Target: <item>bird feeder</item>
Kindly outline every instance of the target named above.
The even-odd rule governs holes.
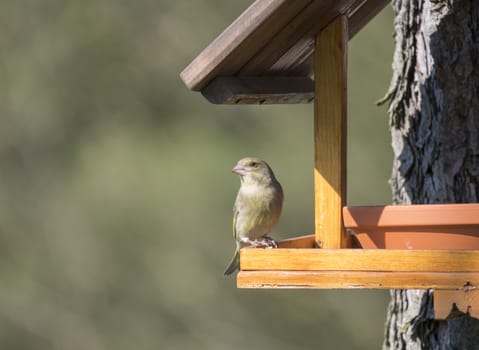
[[[237,276],[238,288],[319,288],[434,289],[435,318],[445,318],[457,308],[479,318],[479,241],[479,204],[404,205],[346,207],[346,131],[347,51],[348,41],[377,14],[389,2],[385,0],[257,0],[248,8],[183,70],[181,78],[189,89],[201,92],[208,101],[217,104],[314,103],[314,158],[315,234],[281,241],[278,249],[241,249],[241,269]]]

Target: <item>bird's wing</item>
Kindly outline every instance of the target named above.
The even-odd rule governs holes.
[[[238,214],[239,212],[236,207],[236,204],[233,209],[233,236],[235,241],[238,241],[236,225],[237,221]]]

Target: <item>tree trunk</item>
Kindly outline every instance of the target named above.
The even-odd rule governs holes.
[[[479,0],[392,0],[395,13],[395,40],[396,44],[393,62],[393,76],[389,92],[383,101],[389,101],[390,122],[394,159],[391,183],[394,204],[439,203],[466,203],[477,202],[479,195]],[[446,321],[433,320],[432,295],[431,291],[407,290],[392,290],[383,349],[479,349],[479,320],[471,318],[467,314],[458,315]]]

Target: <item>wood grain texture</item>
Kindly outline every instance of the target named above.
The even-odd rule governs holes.
[[[348,31],[349,33],[349,39],[353,38],[356,34],[390,2],[389,0],[382,0],[374,1],[368,0],[366,1],[362,0],[358,0],[350,9],[348,13],[349,21]]]
[[[363,249],[257,249],[245,248],[240,251],[241,270],[271,270],[294,271],[383,271],[406,272],[474,272],[479,273],[479,250],[407,250]]]
[[[412,289],[461,289],[468,283],[479,286],[479,274],[475,272],[457,272],[453,273],[443,272],[387,272],[365,271],[240,271],[237,276],[237,288],[269,288],[332,289],[401,289],[405,288]]]
[[[217,77],[200,92],[212,103],[217,104],[264,104],[293,103],[307,103],[313,100],[314,96],[314,82],[308,77]]]
[[[286,27],[256,56],[242,69],[241,74],[248,72],[254,74],[260,73],[270,75],[278,74],[287,75],[298,75],[302,74],[310,76],[314,74],[314,63],[313,57],[316,36],[337,16],[344,15],[348,16],[348,40],[353,37],[376,15],[390,2],[386,0],[351,0],[347,1],[316,1],[307,7]],[[278,58],[279,45],[291,47]],[[293,37],[293,45],[290,44]],[[304,34],[298,36],[300,32]]]
[[[331,2],[321,1],[315,1],[307,7],[286,27],[257,55],[241,70],[240,74],[260,74],[273,75],[277,74],[288,75],[314,75],[314,62],[313,57],[316,36],[336,17],[341,14],[345,14],[348,18],[348,35],[350,39],[381,10],[390,2],[383,0],[357,0],[355,1],[335,1]],[[283,51],[277,49],[280,45],[290,48],[280,56],[277,54]]]
[[[349,39],[353,36],[388,3],[384,0],[298,0],[294,1],[278,0],[257,0],[247,9],[188,65],[180,74],[181,78],[190,90],[200,91],[214,79],[220,76],[301,76],[308,77],[313,75],[314,67],[312,58],[314,49],[315,36],[337,16],[347,15],[351,24],[349,28]]]
[[[314,44],[315,36],[330,22],[338,15],[338,4],[341,2],[333,1],[320,1],[316,0],[304,7],[300,13],[280,30],[257,55],[254,56],[239,72],[240,75],[247,76],[254,76],[263,74],[272,75],[276,74],[285,75],[296,74],[296,67],[302,63],[306,58],[311,56],[314,50]],[[311,64],[305,74],[312,73],[313,67]]]
[[[314,115],[314,144],[315,166],[314,176],[315,188],[315,229],[316,239],[319,245],[324,248],[340,248],[347,247],[349,242],[348,237],[344,232],[342,224],[342,209],[346,199],[346,124],[347,44],[347,17],[339,16],[322,31],[317,38],[315,52],[315,92]]]
[[[199,91],[217,76],[234,76],[244,64],[273,38],[275,34],[299,12],[305,6],[312,0],[299,0],[295,1],[281,0],[257,0],[249,7],[208,46],[181,72],[180,77],[189,89]]]
[[[479,290],[464,290],[460,291],[454,290],[436,290],[433,292],[434,314],[434,319],[452,319],[466,314],[479,319]]]
[[[278,242],[279,248],[317,248],[317,247],[315,239],[315,235],[305,235],[307,236],[302,236],[284,240]]]

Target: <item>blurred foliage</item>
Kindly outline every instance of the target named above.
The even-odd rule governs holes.
[[[231,207],[240,181],[229,172],[239,158],[249,155],[261,156],[271,164],[286,191],[284,216],[274,236],[279,239],[313,232],[312,149],[312,105],[265,106],[216,106],[208,104],[198,93],[187,91],[179,78],[179,72],[248,5],[251,1],[95,0],[0,1],[0,111],[2,119],[0,146],[0,343],[2,349],[334,349],[371,349],[380,347],[388,297],[385,291],[283,291],[235,289],[235,278],[223,278],[222,272],[233,250],[231,231]],[[373,105],[387,90],[392,52],[392,13],[388,7],[350,42],[349,73],[349,204],[388,204],[390,196],[387,184],[391,163],[386,111]]]

